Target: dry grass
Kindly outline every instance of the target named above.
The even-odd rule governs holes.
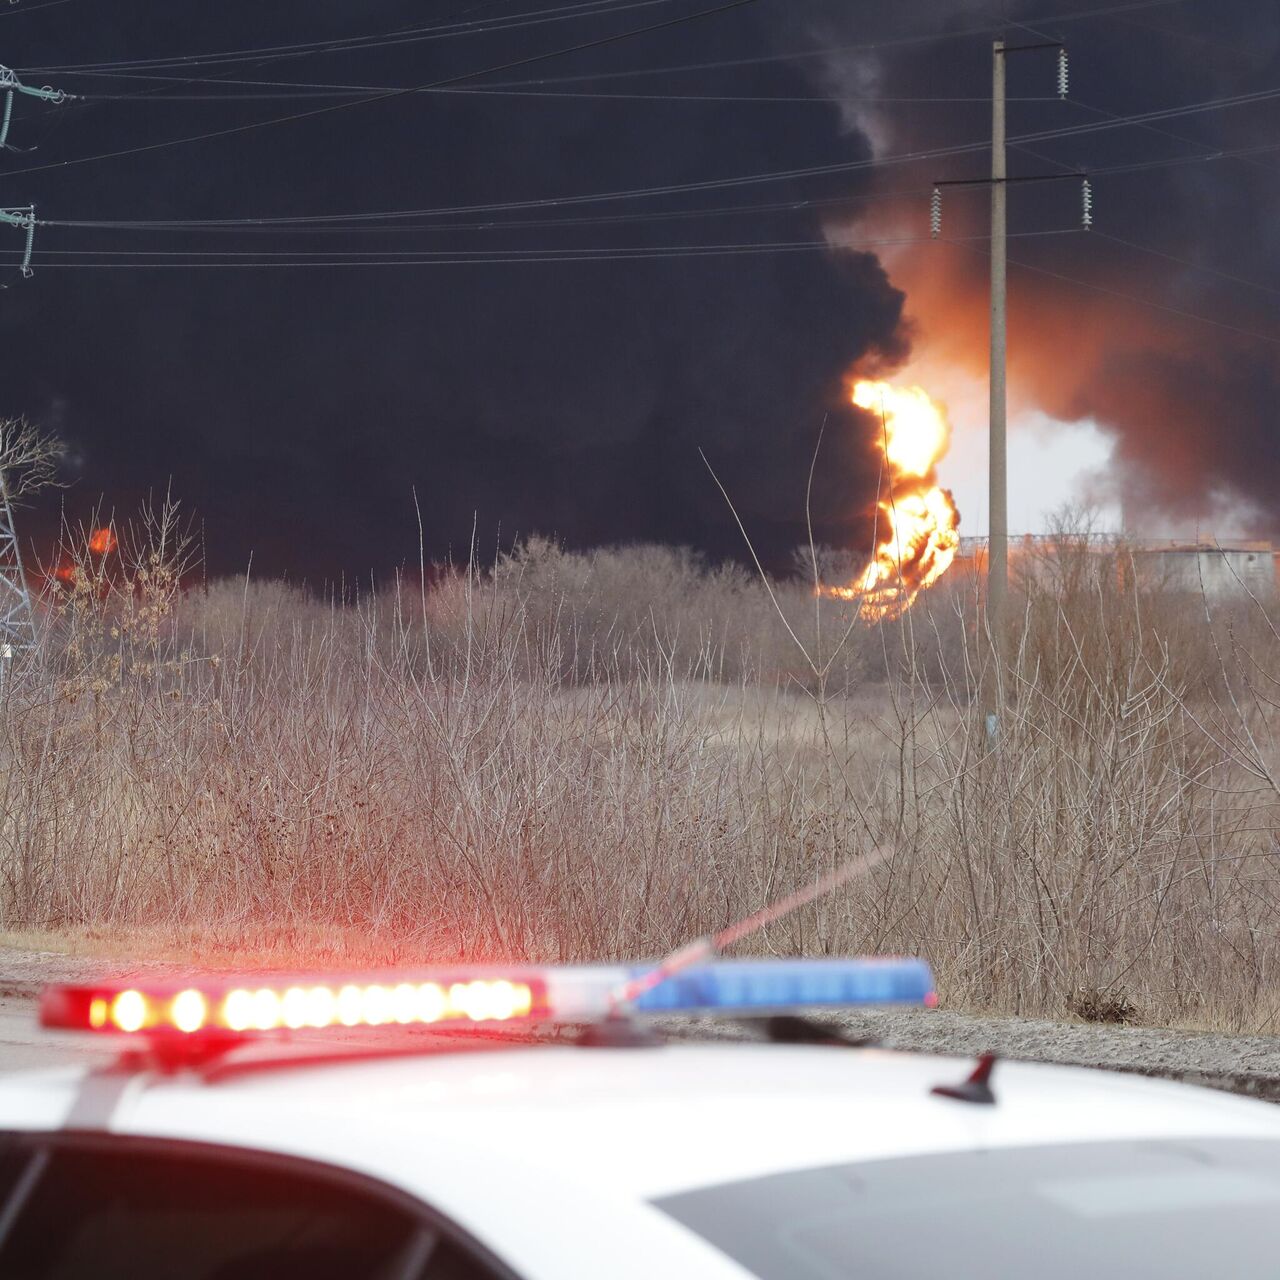
[[[747,575],[653,548],[575,556],[535,543],[485,573],[447,573],[426,590],[404,584],[361,602],[320,601],[281,584],[224,582],[183,594],[175,571],[184,552],[174,513],[162,509],[136,530],[110,564],[85,557],[76,585],[50,601],[44,655],[9,676],[0,708],[0,930],[71,930],[159,953],[317,961],[523,957],[558,960],[658,953],[741,916],[874,844],[891,854],[868,878],[777,924],[753,945],[781,953],[897,950],[929,956],[952,1006],[1063,1015],[1082,998],[1149,1021],[1269,1031],[1278,1003],[1275,718],[1280,639],[1257,606],[1207,620],[1202,602],[1146,588],[1117,566],[1063,556],[1024,585],[1021,642],[1001,680],[1003,713],[994,743],[981,724],[979,689],[995,675],[963,580],[929,594],[901,625],[856,628],[823,681],[813,679],[760,585]],[[801,643],[829,656],[847,605],[819,605],[801,583],[781,586],[778,602]]]

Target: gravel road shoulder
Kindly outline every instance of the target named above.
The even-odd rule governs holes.
[[[922,1011],[870,1010],[845,1020],[850,1033],[872,1036],[888,1047],[964,1055],[990,1051],[1007,1058],[1121,1070],[1215,1087],[1280,1102],[1280,1037],[1240,1036],[1149,1028],[1063,1023],[1035,1019],[978,1017],[944,1010]]]
[[[1241,1036],[1137,1027],[1115,1027],[1021,1018],[977,1016],[945,1010],[864,1010],[829,1019],[851,1036],[872,1038],[887,1047],[962,1056],[991,1051],[1005,1058],[1127,1071],[1215,1087],[1280,1102],[1280,1036]],[[125,965],[53,952],[0,947],[0,1000],[12,1016],[30,1004],[44,984],[122,978],[172,978],[194,970],[173,965]],[[690,1029],[687,1020],[673,1021],[670,1029],[678,1034]],[[719,1034],[735,1034],[731,1028],[718,1027]]]
[[[943,1009],[919,1010],[870,1009],[822,1018],[853,1038],[866,1038],[888,1048],[966,1057],[989,1051],[1007,1059],[1124,1071],[1212,1087],[1280,1103],[1280,1037],[1244,1036],[1137,1027],[1117,1027],[1013,1017],[977,1016]],[[668,1030],[677,1035],[692,1032],[691,1019],[672,1020]],[[721,1034],[736,1036],[747,1033],[725,1027]]]

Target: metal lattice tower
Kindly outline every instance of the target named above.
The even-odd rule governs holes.
[[[23,568],[20,547],[14,523],[12,506],[4,476],[0,472],[0,661],[9,660],[35,647],[37,638],[32,603]]]
[[[9,662],[20,653],[34,650],[37,640],[33,607],[23,568],[20,547],[14,523],[12,503],[5,475],[0,470],[0,688]],[[50,104],[61,104],[73,96],[48,86],[40,87],[24,85],[15,72],[7,66],[0,65],[0,94],[4,98],[0,110],[0,152],[16,150],[8,140],[12,118],[15,94],[28,96]],[[0,209],[0,225],[12,225],[26,231],[25,251],[20,267],[21,276],[28,278],[32,275],[31,260],[36,223],[34,206]]]

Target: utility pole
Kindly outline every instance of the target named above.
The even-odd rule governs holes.
[[[995,672],[983,694],[986,733],[994,741],[999,729],[1000,686],[1003,682],[1008,643],[1008,537],[1007,412],[1006,350],[1007,346],[1007,191],[1010,183],[1079,179],[1082,184],[1081,228],[1087,231],[1092,224],[1092,198],[1089,180],[1083,173],[1049,174],[1010,178],[1007,172],[1006,143],[1006,67],[1008,54],[1051,49],[1057,51],[1057,87],[1059,99],[1066,100],[1068,81],[1066,46],[1054,41],[1012,46],[998,38],[992,45],[992,146],[990,179],[941,180],[933,185],[930,214],[931,234],[935,239],[942,234],[942,187],[990,185],[991,203],[990,273],[989,436],[989,528],[986,607],[986,621],[995,659]]]
[[[1003,669],[1008,585],[1008,555],[1006,390],[1007,228],[1006,117],[1006,46],[1002,39],[993,43],[991,194],[989,422],[989,521],[987,623],[999,668]],[[987,709],[989,717],[995,714],[994,705]],[[989,730],[996,728],[989,720]]]

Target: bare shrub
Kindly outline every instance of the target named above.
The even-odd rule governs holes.
[[[1242,675],[1203,658],[1215,651],[1217,622],[1195,598],[1144,587],[1116,569],[1123,548],[1086,566],[1069,547],[1051,572],[1023,579],[1021,629],[1003,679],[997,733],[991,738],[978,711],[990,650],[967,625],[954,652],[941,653],[937,674],[919,676],[895,694],[898,760],[883,773],[880,813],[893,818],[888,831],[905,850],[884,901],[867,905],[897,915],[896,944],[932,956],[960,1003],[1026,1012],[1070,1010],[1080,990],[1128,1000],[1153,1018],[1233,1027],[1260,1026],[1277,978],[1274,940],[1276,792],[1258,785],[1268,753],[1249,737],[1246,720],[1267,720],[1260,706],[1246,712],[1235,692]],[[917,636],[944,598],[928,599],[912,624]],[[1204,716],[1215,708],[1232,712],[1210,724]]]
[[[853,628],[841,666],[817,684],[759,581],[654,547],[579,555],[531,542],[490,569],[462,565],[424,589],[396,582],[353,603],[247,579],[178,592],[182,538],[162,519],[125,554],[50,597],[45,659],[0,704],[0,926],[135,929],[214,952],[237,948],[308,960],[534,957],[559,960],[655,954],[724,925],[873,846],[889,853],[870,876],[776,924],[751,945],[774,952],[916,951],[934,961],[948,1003],[1039,1014],[1125,1007],[1149,1020],[1265,1030],[1278,1004],[1275,726],[1280,692],[1280,637],[1256,604],[1220,615],[1124,573],[1122,561],[1069,563],[1070,548],[1020,584],[1021,619],[993,740],[977,712],[990,653],[978,630],[973,584],[957,573],[893,625]],[[797,582],[773,584],[782,616],[808,651],[831,656],[850,616]]]
[[[1139,1012],[1123,991],[1104,992],[1091,988],[1080,988],[1068,1004],[1069,1011],[1075,1016],[1085,1022],[1115,1025],[1130,1025],[1140,1021]]]

